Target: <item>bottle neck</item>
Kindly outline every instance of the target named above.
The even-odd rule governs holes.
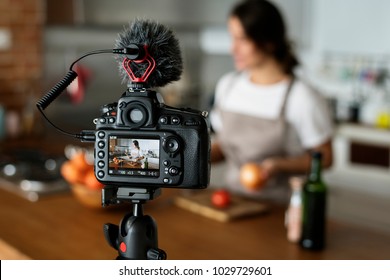
[[[321,158],[316,157],[312,157],[309,178],[310,181],[321,181],[321,173],[322,165]]]

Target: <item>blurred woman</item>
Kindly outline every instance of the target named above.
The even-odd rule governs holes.
[[[309,150],[320,150],[323,155],[323,167],[330,167],[332,160],[332,122],[326,101],[293,73],[299,63],[290,45],[282,16],[276,6],[265,0],[246,0],[233,7],[228,19],[228,27],[232,40],[231,51],[236,70],[226,74],[217,82],[214,107],[211,116],[211,124],[216,134],[213,140],[211,155],[212,162],[227,161],[226,181],[227,187],[236,192],[256,195],[278,201],[286,201],[288,197],[286,177],[290,174],[307,172],[310,164]],[[241,167],[248,162],[257,164],[261,168],[265,183],[263,187],[255,193],[248,191],[241,184],[239,177]]]

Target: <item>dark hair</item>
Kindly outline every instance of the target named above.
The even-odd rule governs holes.
[[[235,6],[231,11],[230,16],[238,17],[248,37],[253,40],[257,47],[268,54],[272,55],[282,66],[286,74],[292,74],[293,70],[299,63],[296,57],[292,51],[291,46],[287,38],[285,23],[281,14],[277,7],[265,0],[244,0]]]
[[[133,140],[133,143],[137,149],[140,149],[139,142],[137,140]]]

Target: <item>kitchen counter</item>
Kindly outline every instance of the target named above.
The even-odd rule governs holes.
[[[319,252],[304,251],[296,244],[289,243],[286,238],[286,231],[284,227],[284,207],[271,206],[269,213],[224,223],[218,222],[187,211],[173,205],[173,198],[181,190],[163,189],[161,197],[144,205],[144,213],[151,216],[156,220],[158,227],[159,247],[167,252],[168,259],[390,259],[390,236],[332,220],[328,221],[328,231],[327,248]],[[35,259],[114,259],[118,253],[105,242],[102,229],[104,222],[118,224],[127,210],[123,208],[90,209],[80,204],[70,193],[54,195],[35,202],[32,202],[0,189],[0,238],[10,246],[28,258]]]

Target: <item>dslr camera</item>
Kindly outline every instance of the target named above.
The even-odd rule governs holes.
[[[99,181],[106,185],[128,186],[148,188],[171,187],[197,189],[206,188],[209,182],[210,166],[209,158],[210,148],[209,128],[206,119],[206,114],[192,109],[180,109],[167,106],[159,102],[156,91],[145,89],[129,88],[117,102],[102,106],[100,117],[93,120],[96,125],[95,138],[95,174]]]

